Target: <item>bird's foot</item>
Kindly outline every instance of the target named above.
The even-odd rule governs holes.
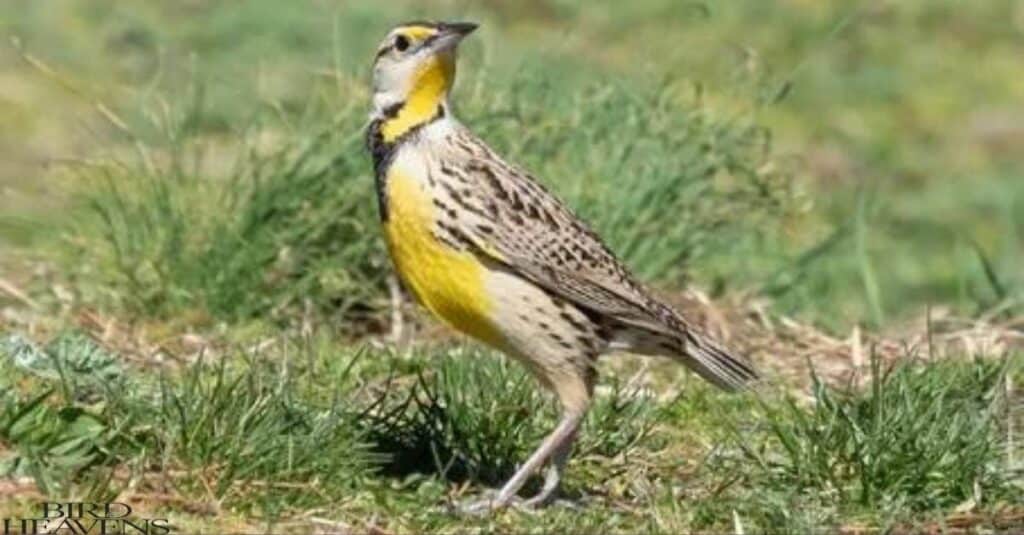
[[[489,490],[484,492],[483,496],[460,502],[453,507],[455,513],[463,515],[486,515],[505,508],[512,508],[524,512],[535,512],[540,509],[550,506],[577,508],[579,504],[573,500],[557,499],[555,491],[543,491],[528,499],[523,499],[515,496],[503,498],[498,490]]]
[[[494,489],[490,489],[483,492],[481,496],[472,498],[458,502],[452,506],[452,511],[458,514],[471,516],[488,514],[503,508],[515,502],[519,498],[514,498],[510,500],[499,500],[499,491]]]

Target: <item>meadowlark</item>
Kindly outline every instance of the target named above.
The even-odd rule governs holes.
[[[533,507],[548,503],[558,487],[573,442],[592,397],[597,357],[613,351],[672,357],[703,377],[723,389],[735,390],[758,377],[749,363],[698,331],[673,309],[654,298],[613,254],[597,234],[527,172],[504,160],[455,118],[448,98],[455,79],[457,45],[478,27],[473,23],[411,22],[392,28],[377,50],[373,68],[373,103],[365,140],[373,161],[380,216],[392,261],[405,286],[421,305],[448,325],[518,360],[558,399],[562,412],[560,422],[496,495],[465,508],[470,511],[504,507],[514,502]],[[517,492],[546,462],[548,467],[541,491],[531,499],[518,503]]]

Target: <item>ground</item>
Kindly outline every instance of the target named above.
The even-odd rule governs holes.
[[[1024,452],[1020,447],[1024,362],[1024,85],[1018,71],[1024,47],[1024,5],[1016,1],[871,3],[742,0],[704,4],[654,0],[628,2],[305,2],[287,6],[271,1],[110,3],[87,0],[12,0],[0,9],[0,250],[0,518],[26,516],[47,499],[124,502],[184,533],[393,533],[466,530],[524,532],[983,532],[1024,530]],[[450,514],[448,504],[502,482],[555,422],[554,407],[515,364],[443,329],[396,293],[376,222],[370,164],[361,144],[368,103],[368,66],[378,40],[393,23],[419,18],[468,19],[483,25],[463,46],[454,111],[501,152],[532,170],[587,218],[636,272],[701,325],[752,356],[769,379],[757,391],[732,396],[716,392],[673,364],[614,355],[601,363],[602,383],[567,474],[565,502],[547,510],[468,518]]]

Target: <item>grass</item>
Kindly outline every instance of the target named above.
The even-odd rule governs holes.
[[[95,501],[128,495],[149,506],[194,512],[175,519],[180,527],[208,515],[249,519],[235,529],[278,529],[304,512],[330,508],[324,515],[341,523],[361,518],[369,510],[388,512],[381,529],[422,531],[451,527],[467,521],[444,512],[443,506],[463,491],[500,483],[554,423],[554,410],[535,410],[545,404],[520,368],[500,358],[457,348],[411,359],[361,349],[340,355],[315,343],[292,343],[271,354],[235,354],[156,374],[127,369],[87,337],[70,333],[39,347],[15,336],[5,339],[2,356],[4,404],[0,438],[7,446],[2,465],[6,476],[29,475],[45,495],[72,495]],[[750,529],[803,529],[811,525],[836,525],[848,518],[874,519],[884,525],[924,518],[969,503],[967,510],[995,511],[1024,499],[1019,444],[1006,443],[1007,408],[1021,401],[1005,397],[1007,376],[1020,373],[1020,357],[1001,362],[942,362],[923,368],[907,363],[883,371],[877,361],[869,387],[852,389],[815,382],[812,403],[768,391],[748,400],[715,393],[694,381],[676,397],[659,402],[641,390],[620,384],[603,390],[587,420],[567,484],[568,494],[585,498],[588,509],[572,514],[559,508],[534,516],[515,512],[469,522],[489,529],[574,528],[577,522],[609,522],[623,530],[722,530],[737,517]],[[386,376],[413,380],[400,389],[368,381],[390,366]],[[414,374],[395,372],[412,366]]]
[[[763,526],[810,521],[804,529],[840,518],[873,517],[884,526],[911,519],[918,513],[959,508],[974,509],[982,500],[991,505],[1009,505],[1019,500],[1021,467],[1009,463],[1020,446],[1005,441],[1006,407],[1020,401],[1006,398],[1005,385],[1008,362],[949,363],[921,368],[903,364],[885,370],[877,358],[872,360],[872,379],[864,389],[845,390],[828,387],[814,376],[812,405],[790,398],[778,403],[760,404],[765,439],[751,441],[748,436],[738,437],[740,452],[734,458],[724,453],[714,461],[737,466],[743,476],[730,484],[735,489],[785,488],[788,493],[761,495],[738,490],[738,503],[725,498],[725,507],[744,507],[752,517],[763,516]],[[779,504],[804,502],[817,518],[794,519],[792,509],[779,510]]]
[[[73,256],[88,250],[92,265],[77,264],[82,269],[112,276],[96,292],[122,300],[111,304],[136,314],[168,315],[198,308],[215,317],[238,319],[260,315],[270,319],[281,318],[284,309],[302,308],[306,297],[315,296],[316,310],[328,310],[343,321],[367,312],[383,289],[383,250],[373,231],[375,215],[371,183],[366,176],[361,156],[361,135],[353,126],[357,112],[354,108],[343,111],[345,122],[335,121],[291,138],[286,145],[261,154],[244,136],[230,141],[237,146],[233,165],[225,177],[209,176],[205,171],[205,148],[188,130],[188,122],[202,116],[195,110],[163,134],[161,145],[151,146],[140,140],[141,154],[131,162],[115,161],[78,171],[89,216],[81,218],[94,224],[71,238],[76,245]],[[164,163],[151,163],[164,156]]]
[[[181,532],[681,532],[1015,530],[1024,522],[1019,347],[1024,190],[1021,169],[1020,7],[1010,0],[973,4],[917,0],[890,5],[751,1],[683,5],[673,1],[570,3],[326,2],[282,8],[278,1],[118,4],[78,0],[16,0],[1,5],[0,73],[0,196],[0,519],[30,511],[44,498],[126,501],[144,511],[166,514]],[[506,479],[556,421],[555,408],[516,364],[435,330],[412,314],[409,348],[380,343],[390,327],[387,259],[379,238],[370,168],[361,146],[367,95],[366,61],[388,24],[413,18],[467,18],[484,24],[464,48],[455,98],[458,116],[510,159],[532,170],[588,219],[637,273],[670,297],[690,282],[710,291],[709,324],[724,310],[737,337],[779,380],[756,394],[726,397],[673,367],[609,358],[566,477],[566,495],[584,506],[460,519],[446,507]],[[931,332],[933,316],[964,315],[992,333],[967,333],[962,348],[897,352],[891,342]],[[889,343],[849,385],[835,379],[835,345],[851,330]],[[769,328],[792,320],[817,328],[787,330],[797,341]],[[810,351],[812,376],[794,374]],[[731,311],[733,301],[765,303]],[[837,343],[809,351],[825,335]],[[926,314],[927,329],[906,326]]]

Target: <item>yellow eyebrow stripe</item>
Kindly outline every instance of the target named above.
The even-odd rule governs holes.
[[[427,38],[436,33],[436,28],[425,26],[415,25],[413,26],[407,26],[399,28],[399,32],[412,40],[419,41]]]

